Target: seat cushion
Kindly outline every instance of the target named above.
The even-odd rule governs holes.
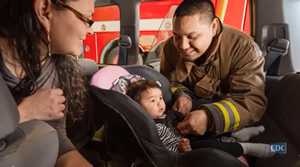
[[[0,74],[0,116],[0,140],[7,136],[8,134],[12,133],[15,129],[19,121],[19,115],[15,101],[12,96],[5,82],[1,76]]]
[[[58,137],[55,129],[51,127],[46,123],[41,121],[33,120],[20,124],[16,130],[6,138],[7,146],[4,151],[0,152],[0,166],[19,166],[42,167],[40,166],[47,167],[51,167],[55,166],[56,161],[58,154]]]

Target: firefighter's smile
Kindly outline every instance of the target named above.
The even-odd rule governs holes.
[[[182,52],[182,56],[185,57],[192,57],[196,54],[198,53],[193,49],[190,49],[190,50]]]

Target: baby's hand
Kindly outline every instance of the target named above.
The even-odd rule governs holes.
[[[180,152],[187,152],[192,150],[189,139],[185,138],[183,138],[179,141],[178,146],[179,153]]]

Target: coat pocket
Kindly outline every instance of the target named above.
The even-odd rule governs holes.
[[[217,78],[212,78],[207,75],[205,75],[202,79],[197,82],[194,89],[197,96],[202,97],[211,97],[217,94],[217,90],[220,84],[220,80],[216,79]]]

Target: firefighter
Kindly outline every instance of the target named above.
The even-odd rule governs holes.
[[[179,123],[177,127],[181,133],[203,135],[207,132],[217,135],[235,131],[241,128],[252,124],[260,120],[265,110],[266,102],[266,98],[264,93],[265,85],[265,78],[263,70],[264,59],[258,46],[251,37],[235,29],[222,24],[219,19],[215,15],[215,10],[211,1],[207,0],[185,0],[179,6],[175,12],[173,20],[173,37],[166,41],[161,53],[161,73],[167,77],[171,82],[171,89],[176,99],[172,109],[180,112],[185,115],[183,121]]]

